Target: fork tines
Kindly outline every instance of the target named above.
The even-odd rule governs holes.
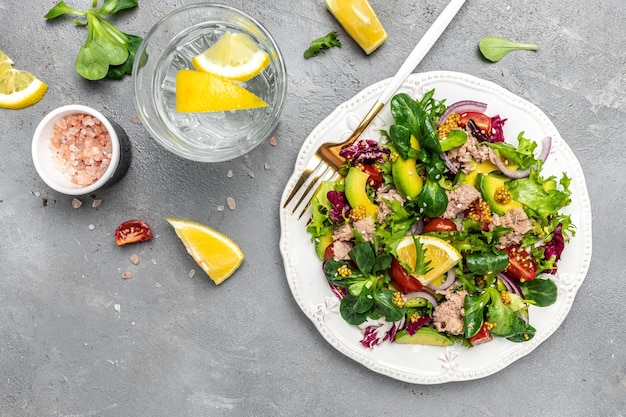
[[[304,169],[289,196],[284,203],[283,208],[287,208],[291,201],[298,196],[300,196],[293,208],[292,215],[300,208],[303,202],[305,203],[298,217],[299,220],[309,207],[322,182],[330,180],[335,180],[339,175],[336,169],[322,160],[315,154]]]

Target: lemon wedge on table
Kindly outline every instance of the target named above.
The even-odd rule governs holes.
[[[34,105],[42,99],[48,88],[46,84],[27,71],[19,70],[13,68],[13,61],[4,53],[0,50],[0,107],[10,109],[22,109]]]
[[[189,70],[180,70],[177,75],[176,82],[176,108],[178,112],[212,112],[249,109],[269,106],[266,102],[254,94],[234,82],[220,76],[199,71]]]
[[[239,246],[231,239],[227,236],[205,225],[193,221],[171,218],[166,219],[174,228],[176,233],[185,246],[188,252],[198,264],[217,285],[220,284],[228,278],[237,270],[244,260],[244,255]]]
[[[218,41],[202,53],[195,56],[192,60],[192,64],[197,70],[219,75],[228,79],[238,81],[247,81],[261,73],[270,64],[270,57],[268,53],[260,49],[251,37],[243,33],[233,33],[228,31],[218,39]]]
[[[423,275],[411,274],[424,284],[429,284],[438,279],[461,260],[462,256],[454,247],[444,240],[431,236],[415,236],[421,243],[424,256],[428,271]],[[417,253],[415,243],[412,236],[406,236],[398,245],[396,250],[399,260],[413,269],[416,264]]]
[[[378,47],[384,43],[388,35],[368,0],[326,0],[326,7],[342,26],[346,31],[368,55],[375,51]]]

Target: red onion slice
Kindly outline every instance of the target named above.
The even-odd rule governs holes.
[[[521,298],[525,298],[521,289],[517,283],[516,284],[515,279],[504,273],[498,273],[497,275],[498,277],[503,283],[509,292],[513,293],[521,297]]]
[[[424,290],[421,291],[419,291],[406,294],[405,297],[408,300],[415,298],[423,298],[430,302],[435,308],[438,304],[438,303],[434,295],[428,291]]]
[[[475,112],[484,113],[487,107],[487,104],[481,102],[469,100],[465,100],[454,103],[448,106],[444,112],[440,117],[437,124],[443,124],[447,118],[451,113],[455,113],[460,114],[467,112]]]
[[[512,179],[516,179],[525,178],[529,176],[530,171],[531,167],[523,170],[513,170],[507,167],[502,161],[499,157],[495,157],[492,161],[504,175]],[[550,152],[552,144],[552,138],[549,136],[547,136],[542,139],[541,147],[542,146],[541,150],[537,158],[539,160],[545,161],[547,158]]]
[[[512,179],[519,179],[528,177],[530,173],[530,168],[522,170],[513,170],[506,166],[501,159],[497,155],[492,161],[505,176]]]
[[[446,166],[452,174],[456,174],[458,171],[458,167],[452,163],[452,162],[448,157],[446,152],[441,152],[440,156],[444,161]]]
[[[435,291],[444,290],[450,287],[456,280],[456,274],[453,267],[447,273],[447,277],[445,281],[440,285],[436,285],[428,284],[427,287]]]
[[[542,144],[541,142],[542,147],[541,151],[537,158],[539,160],[546,161],[550,152],[552,145],[552,138],[549,136],[547,136],[542,139]]]

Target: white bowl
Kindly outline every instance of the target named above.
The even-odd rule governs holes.
[[[121,127],[108,119],[95,109],[82,105],[66,105],[53,110],[43,118],[34,132],[32,144],[32,156],[35,168],[39,175],[46,184],[54,190],[67,195],[83,195],[91,193],[105,186],[111,185],[119,180],[126,172],[130,164],[131,149],[127,136]],[[109,166],[101,177],[90,185],[82,186],[71,182],[69,178],[56,167],[53,160],[53,151],[49,148],[55,122],[69,115],[82,113],[88,114],[100,120],[108,132],[112,143],[112,154]]]

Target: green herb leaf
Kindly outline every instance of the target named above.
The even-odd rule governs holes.
[[[111,15],[116,13],[121,10],[132,8],[137,6],[138,2],[135,0],[104,0],[103,5],[99,8],[94,11],[100,15]]]
[[[524,44],[511,41],[503,37],[489,36],[485,36],[479,42],[479,49],[483,56],[489,61],[496,62],[500,60],[510,52],[516,50],[539,50],[541,45],[535,44]]]
[[[525,298],[530,301],[533,301],[536,306],[541,307],[545,307],[554,304],[557,298],[557,288],[555,283],[550,278],[537,278],[530,281],[526,281],[520,285]]]
[[[490,300],[490,296],[489,292],[485,292],[479,295],[466,295],[464,302],[464,332],[466,338],[471,338],[480,330],[484,322],[485,310]]]
[[[424,215],[431,218],[438,217],[445,212],[448,204],[448,199],[447,195],[441,186],[435,181],[428,177],[425,182],[423,187],[420,193],[417,197],[418,204]]]
[[[413,239],[416,250],[416,263],[414,268],[412,272],[418,275],[425,275],[433,268],[429,268],[430,262],[425,260],[425,256],[426,250],[420,240],[420,239],[413,235]]]
[[[304,52],[304,56],[306,59],[317,56],[325,50],[334,47],[341,47],[342,43],[338,40],[336,31],[332,31],[326,35],[312,41],[308,49]]]
[[[467,254],[465,258],[468,269],[475,274],[480,275],[488,275],[492,276],[506,269],[509,263],[509,257],[507,252],[501,251],[496,252],[483,252]]]
[[[44,16],[49,20],[67,14],[86,17],[86,21],[74,19],[73,22],[77,25],[82,26],[86,25],[88,29],[87,40],[78,53],[75,63],[76,72],[88,80],[97,80],[107,77],[114,79],[121,79],[126,74],[131,74],[134,59],[140,43],[143,39],[139,36],[127,34],[121,31],[114,25],[102,16],[111,15],[119,11],[138,6],[137,0],[105,0],[100,8],[95,8],[98,2],[94,0],[91,9],[81,11],[68,6],[62,1],[58,3]]]
[[[47,19],[53,19],[60,16],[67,14],[73,15],[77,15],[81,16],[85,14],[85,13],[66,5],[63,1],[58,2],[52,9],[50,9],[44,17]]]
[[[342,298],[340,305],[340,313],[343,319],[348,323],[352,325],[359,325],[366,321],[368,316],[367,312],[363,312],[359,313],[357,308],[359,304],[359,297],[355,296],[351,294],[348,294]]]
[[[354,261],[360,271],[364,274],[370,274],[375,264],[375,255],[373,249],[369,243],[364,242],[357,244],[350,250],[349,254],[350,258]]]
[[[440,145],[443,152],[446,152],[452,149],[462,146],[467,140],[467,136],[466,132],[460,129],[453,129],[447,136],[447,137],[440,141]]]
[[[87,40],[85,44],[80,49],[75,62],[76,71],[83,77],[89,80],[98,80],[103,78],[106,76],[109,66],[108,58],[106,52],[102,46],[92,38]]]

